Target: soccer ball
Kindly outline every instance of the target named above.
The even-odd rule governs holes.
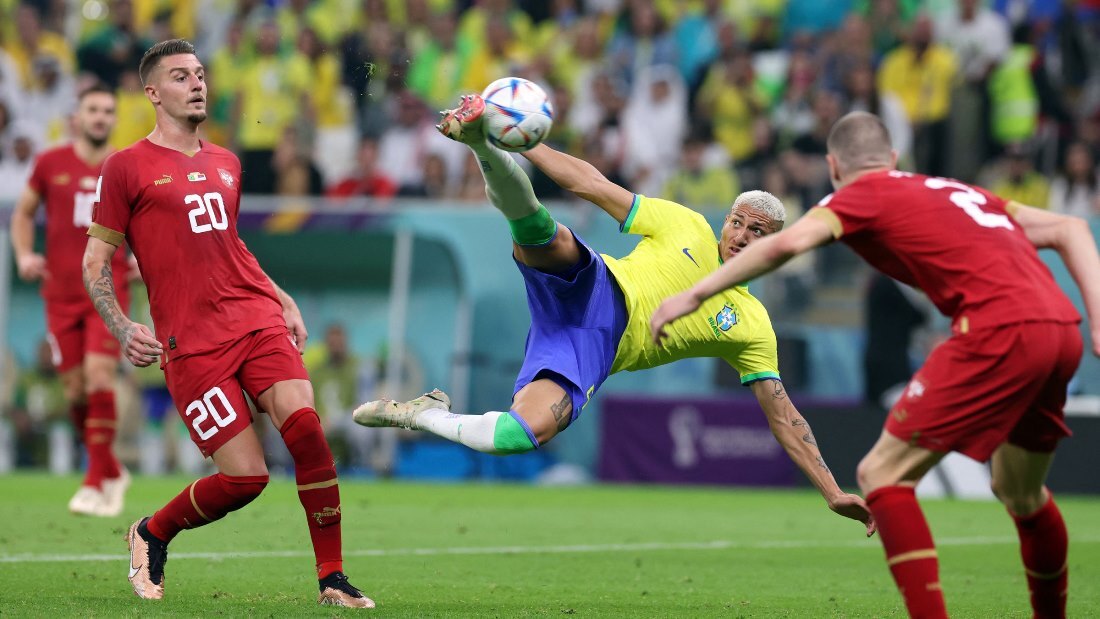
[[[509,152],[521,152],[529,150],[543,141],[551,129],[553,118],[553,108],[546,92],[533,82],[518,77],[505,77],[492,82],[482,93],[485,104],[485,121],[488,140],[492,145]]]

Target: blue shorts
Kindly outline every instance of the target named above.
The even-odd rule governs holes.
[[[574,234],[581,252],[581,261],[567,272],[558,274],[547,273],[516,262],[525,282],[531,325],[526,344],[524,362],[516,381],[513,395],[535,379],[550,378],[565,390],[573,401],[571,421],[578,417],[585,404],[610,374],[620,340],[627,324],[627,311],[623,293],[600,256]]]

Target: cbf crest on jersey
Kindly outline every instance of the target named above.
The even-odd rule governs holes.
[[[221,180],[228,188],[233,188],[235,180],[230,172],[221,168],[218,168],[218,172]]]
[[[726,305],[713,317],[708,317],[708,322],[716,338],[720,338],[722,333],[727,332],[738,323],[738,319],[736,310],[728,305]]]

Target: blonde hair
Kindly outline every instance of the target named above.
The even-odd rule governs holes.
[[[780,200],[775,196],[767,191],[757,190],[752,190],[741,193],[734,201],[731,211],[738,206],[744,206],[758,210],[763,213],[774,222],[782,224],[786,218],[786,213],[785,208]]]

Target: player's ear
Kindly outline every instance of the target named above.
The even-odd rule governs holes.
[[[151,84],[146,84],[144,87],[144,91],[148,99],[154,104],[160,104],[160,98],[156,88]]]
[[[834,185],[841,181],[839,166],[837,159],[833,154],[830,153],[825,155],[829,169],[830,179]]]

